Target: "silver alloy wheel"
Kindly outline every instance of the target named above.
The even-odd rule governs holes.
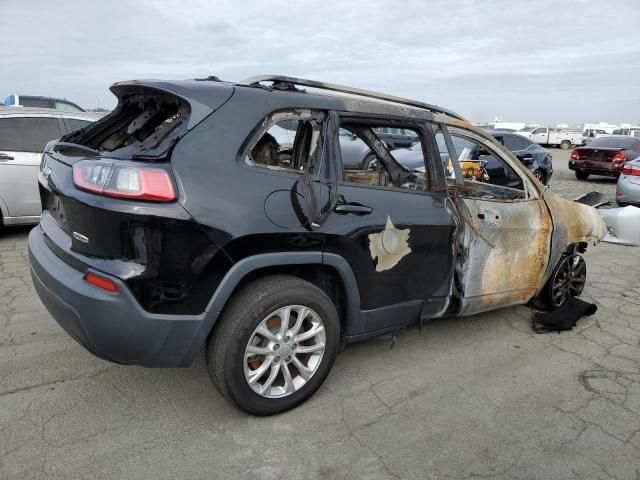
[[[248,342],[243,359],[245,379],[254,392],[266,398],[281,398],[292,394],[304,386],[316,372],[323,358],[326,339],[324,325],[319,315],[311,308],[300,305],[290,305],[279,309],[267,316],[255,329]]]

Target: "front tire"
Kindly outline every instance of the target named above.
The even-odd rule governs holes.
[[[547,302],[551,308],[559,308],[569,297],[578,297],[582,292],[586,282],[586,263],[581,255],[575,254],[563,256],[551,276],[545,290]]]
[[[575,252],[568,252],[562,256],[544,287],[538,296],[533,299],[531,303],[533,307],[543,310],[553,310],[558,308],[564,304],[570,297],[580,297],[586,283],[586,275],[587,273],[586,264],[583,257]]]
[[[295,277],[285,276],[269,276],[249,283],[233,296],[208,342],[206,351],[207,367],[210,377],[225,398],[246,412],[257,415],[271,415],[292,409],[307,400],[321,385],[331,369],[339,349],[340,327],[337,312],[330,298],[315,285]]]

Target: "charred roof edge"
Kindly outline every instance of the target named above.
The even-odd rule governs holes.
[[[402,97],[395,96],[373,91],[324,82],[293,77],[274,75],[262,75],[247,78],[237,83],[242,85],[253,86],[259,86],[261,82],[278,82],[338,92],[395,103],[427,110],[432,112],[446,115],[465,122],[467,121],[464,117],[450,110],[434,105]]]

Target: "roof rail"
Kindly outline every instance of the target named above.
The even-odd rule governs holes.
[[[261,75],[259,76],[250,77],[239,82],[239,84],[251,86],[259,85],[262,82],[277,82],[339,92],[364,97],[376,99],[405,105],[447,115],[462,121],[467,121],[464,117],[450,110],[426,103],[402,97],[394,96],[372,91],[345,86],[311,80],[292,77],[275,75]]]

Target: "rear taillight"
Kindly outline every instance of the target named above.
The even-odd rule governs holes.
[[[616,153],[612,158],[612,162],[618,164],[620,164],[626,162],[627,159],[625,155],[621,153]]]
[[[578,151],[577,150],[573,150],[571,154],[571,159],[575,160],[579,160],[580,159],[580,155]]]
[[[171,178],[168,172],[160,168],[140,166],[131,163],[94,160],[84,160],[74,164],[73,169],[74,184],[80,189],[93,193],[112,197],[160,202],[169,202],[175,200],[175,192]]]
[[[625,175],[638,176],[640,176],[640,166],[632,166],[626,165],[623,169],[622,173]]]

